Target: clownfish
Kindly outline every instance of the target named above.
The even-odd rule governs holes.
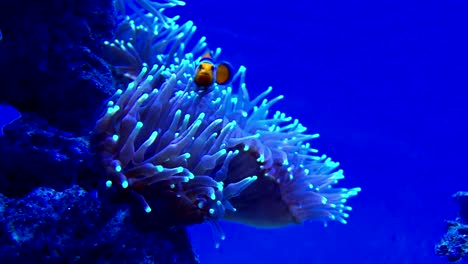
[[[207,51],[202,57],[195,71],[194,79],[193,80],[197,87],[197,91],[202,93],[209,91],[212,86],[215,82],[221,85],[227,84],[232,78],[232,69],[231,65],[227,62],[222,62],[215,64],[212,58],[210,51]]]

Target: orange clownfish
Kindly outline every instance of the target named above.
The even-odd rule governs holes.
[[[197,91],[202,92],[210,91],[209,90],[214,83],[215,82],[221,85],[227,84],[232,78],[232,68],[230,64],[226,62],[222,62],[215,64],[212,58],[210,51],[207,51],[202,57],[195,71],[194,81],[197,87]]]

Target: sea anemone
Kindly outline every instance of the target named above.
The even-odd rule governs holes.
[[[196,27],[191,20],[181,25],[176,23],[180,16],[170,18],[163,15],[164,7],[170,7],[185,4],[179,0],[162,4],[142,0],[138,1],[127,1],[121,0],[117,6],[121,14],[125,14],[125,3],[130,6],[132,10],[137,10],[137,12],[123,16],[119,16],[119,22],[115,35],[115,39],[111,42],[108,41],[104,42],[104,57],[118,72],[134,80],[144,66],[150,66],[155,64],[162,65],[169,67],[173,60],[183,56],[183,54],[190,52],[195,53],[206,48],[205,38],[200,39],[196,45],[190,50],[186,52],[185,48],[196,30]],[[141,9],[137,7],[135,2],[146,7],[152,6],[149,11],[143,14]],[[161,7],[157,10],[154,8]]]
[[[148,65],[148,61],[134,61],[126,68],[124,63],[119,64],[121,71],[132,79],[126,89],[118,89],[108,103],[107,110],[94,129],[95,149],[106,171],[107,178],[106,187],[139,200],[142,212],[151,216],[151,224],[177,225],[209,222],[217,235],[217,246],[224,237],[218,221],[224,219],[260,227],[274,227],[314,220],[345,222],[351,207],[345,205],[347,199],[358,194],[360,188],[337,188],[331,187],[344,177],[337,163],[324,155],[317,155],[317,150],[310,147],[309,141],[318,137],[318,134],[306,134],[306,128],[298,121],[278,111],[270,115],[273,105],[284,96],[266,99],[272,91],[271,87],[253,99],[249,95],[245,81],[245,66],[239,68],[230,85],[213,85],[209,93],[201,95],[195,91],[192,78],[200,55],[206,45],[203,38],[189,53],[184,50],[194,30],[193,22],[182,27],[176,26],[174,20],[166,18],[153,20],[162,28],[162,20],[172,25],[164,36],[170,36],[160,53],[144,55],[157,58]],[[141,57],[136,50],[125,50],[127,44],[111,47],[116,53],[116,62],[120,58]],[[155,43],[156,33],[152,37],[147,34],[136,35],[144,39],[129,38],[126,43],[150,40],[146,47],[157,47],[163,39]],[[148,26],[139,25],[127,28],[135,31]],[[140,74],[133,74],[137,68],[141,68]],[[220,49],[216,49],[215,57],[219,57]],[[132,24],[131,19],[126,19],[124,23]],[[175,48],[166,43],[178,44]]]
[[[167,0],[164,2],[159,2],[148,0],[115,0],[115,4],[118,11],[120,11],[120,15],[124,17],[127,15],[127,7],[137,16],[141,18],[149,17],[154,16],[159,19],[161,24],[165,26],[168,26],[167,20],[166,16],[162,15],[162,9],[178,6],[184,6],[186,2],[177,0]],[[151,20],[148,20],[151,26],[152,25]]]

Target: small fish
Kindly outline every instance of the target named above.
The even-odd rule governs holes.
[[[195,72],[194,81],[197,87],[197,92],[204,93],[210,91],[212,86],[215,82],[221,85],[227,84],[232,78],[232,69],[231,65],[227,62],[222,62],[215,64],[212,58],[210,51],[207,51],[202,57],[197,67]]]
[[[3,37],[1,29],[0,30],[0,41],[2,41]]]

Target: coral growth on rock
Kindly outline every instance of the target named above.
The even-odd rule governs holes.
[[[150,232],[139,232],[129,220],[128,209],[122,208],[115,210],[107,204],[104,204],[87,192],[76,185],[62,192],[47,188],[38,188],[23,198],[17,199],[10,199],[0,194],[0,219],[2,223],[0,227],[0,239],[1,243],[0,252],[2,263],[182,263],[193,264],[198,263],[192,251],[184,230],[178,229],[166,229]]]
[[[454,200],[459,204],[460,208],[459,215],[454,221],[450,220],[446,220],[447,226],[447,232],[441,240],[435,247],[435,251],[437,255],[446,257],[449,262],[457,262],[461,260],[468,260],[468,192],[458,192],[453,195]]]

